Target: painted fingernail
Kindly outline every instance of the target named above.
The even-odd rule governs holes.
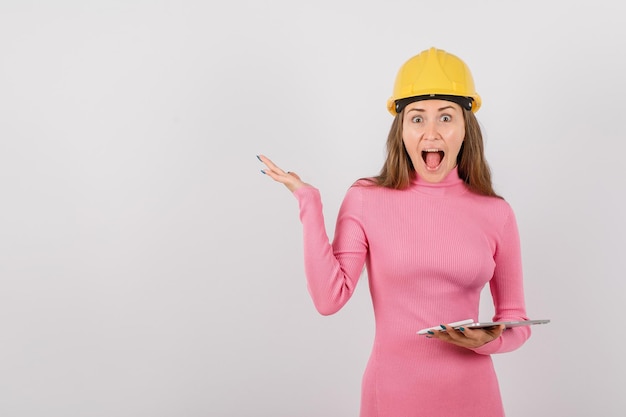
[[[442,324],[440,324],[440,327],[444,330],[446,330],[446,327]]]
[[[462,333],[463,332],[466,330],[462,327],[459,327],[459,329]]]
[[[262,162],[262,161],[259,155],[256,155],[257,159]]]
[[[427,331],[428,334],[433,335],[434,335],[434,332],[433,332],[429,330],[430,331]]]
[[[261,173],[266,174],[266,172],[264,170],[260,170]]]
[[[426,339],[427,338],[431,339],[433,337],[429,335],[426,335]]]

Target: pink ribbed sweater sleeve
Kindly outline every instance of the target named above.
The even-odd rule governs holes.
[[[513,211],[511,210],[502,230],[494,258],[496,266],[490,284],[490,288],[495,308],[494,321],[503,321],[510,320],[514,321],[527,319],[525,306],[521,252],[521,248],[517,223]],[[512,351],[520,347],[532,335],[529,325],[505,330],[501,336],[493,341],[473,350],[477,353],[484,354],[504,353]]]
[[[294,192],[300,206],[300,217],[303,227],[304,261],[308,289],[317,310],[324,315],[333,314],[342,308],[352,295],[362,272],[367,252],[367,245],[360,218],[355,214],[359,212],[359,207],[347,207],[351,205],[358,205],[358,198],[345,198],[337,220],[335,241],[331,245],[326,231],[320,194],[316,188],[309,186],[304,186]]]

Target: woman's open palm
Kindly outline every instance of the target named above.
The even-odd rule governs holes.
[[[261,171],[276,181],[285,185],[292,193],[299,188],[309,185],[303,182],[297,174],[293,172],[287,172],[283,170],[276,165],[268,158],[263,155],[258,155],[257,158],[266,165],[266,168]]]

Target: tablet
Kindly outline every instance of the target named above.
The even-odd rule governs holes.
[[[479,322],[468,324],[463,327],[473,329],[482,328],[487,328],[497,326],[503,324],[508,328],[531,325],[542,324],[546,324],[551,321],[547,319],[541,319],[537,320],[510,321],[486,322]]]
[[[456,322],[447,324],[457,330],[460,327],[475,329],[494,327],[504,323],[505,329],[514,327],[548,323],[551,321],[546,319],[534,320],[510,321],[486,322],[474,322],[471,318]],[[443,330],[440,326],[433,326],[435,327],[426,328],[418,331],[417,334],[422,335],[426,335],[430,330],[431,332]]]

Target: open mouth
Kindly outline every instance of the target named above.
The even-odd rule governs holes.
[[[437,149],[426,149],[422,151],[422,157],[428,169],[437,169],[441,163],[445,155],[444,151]]]

